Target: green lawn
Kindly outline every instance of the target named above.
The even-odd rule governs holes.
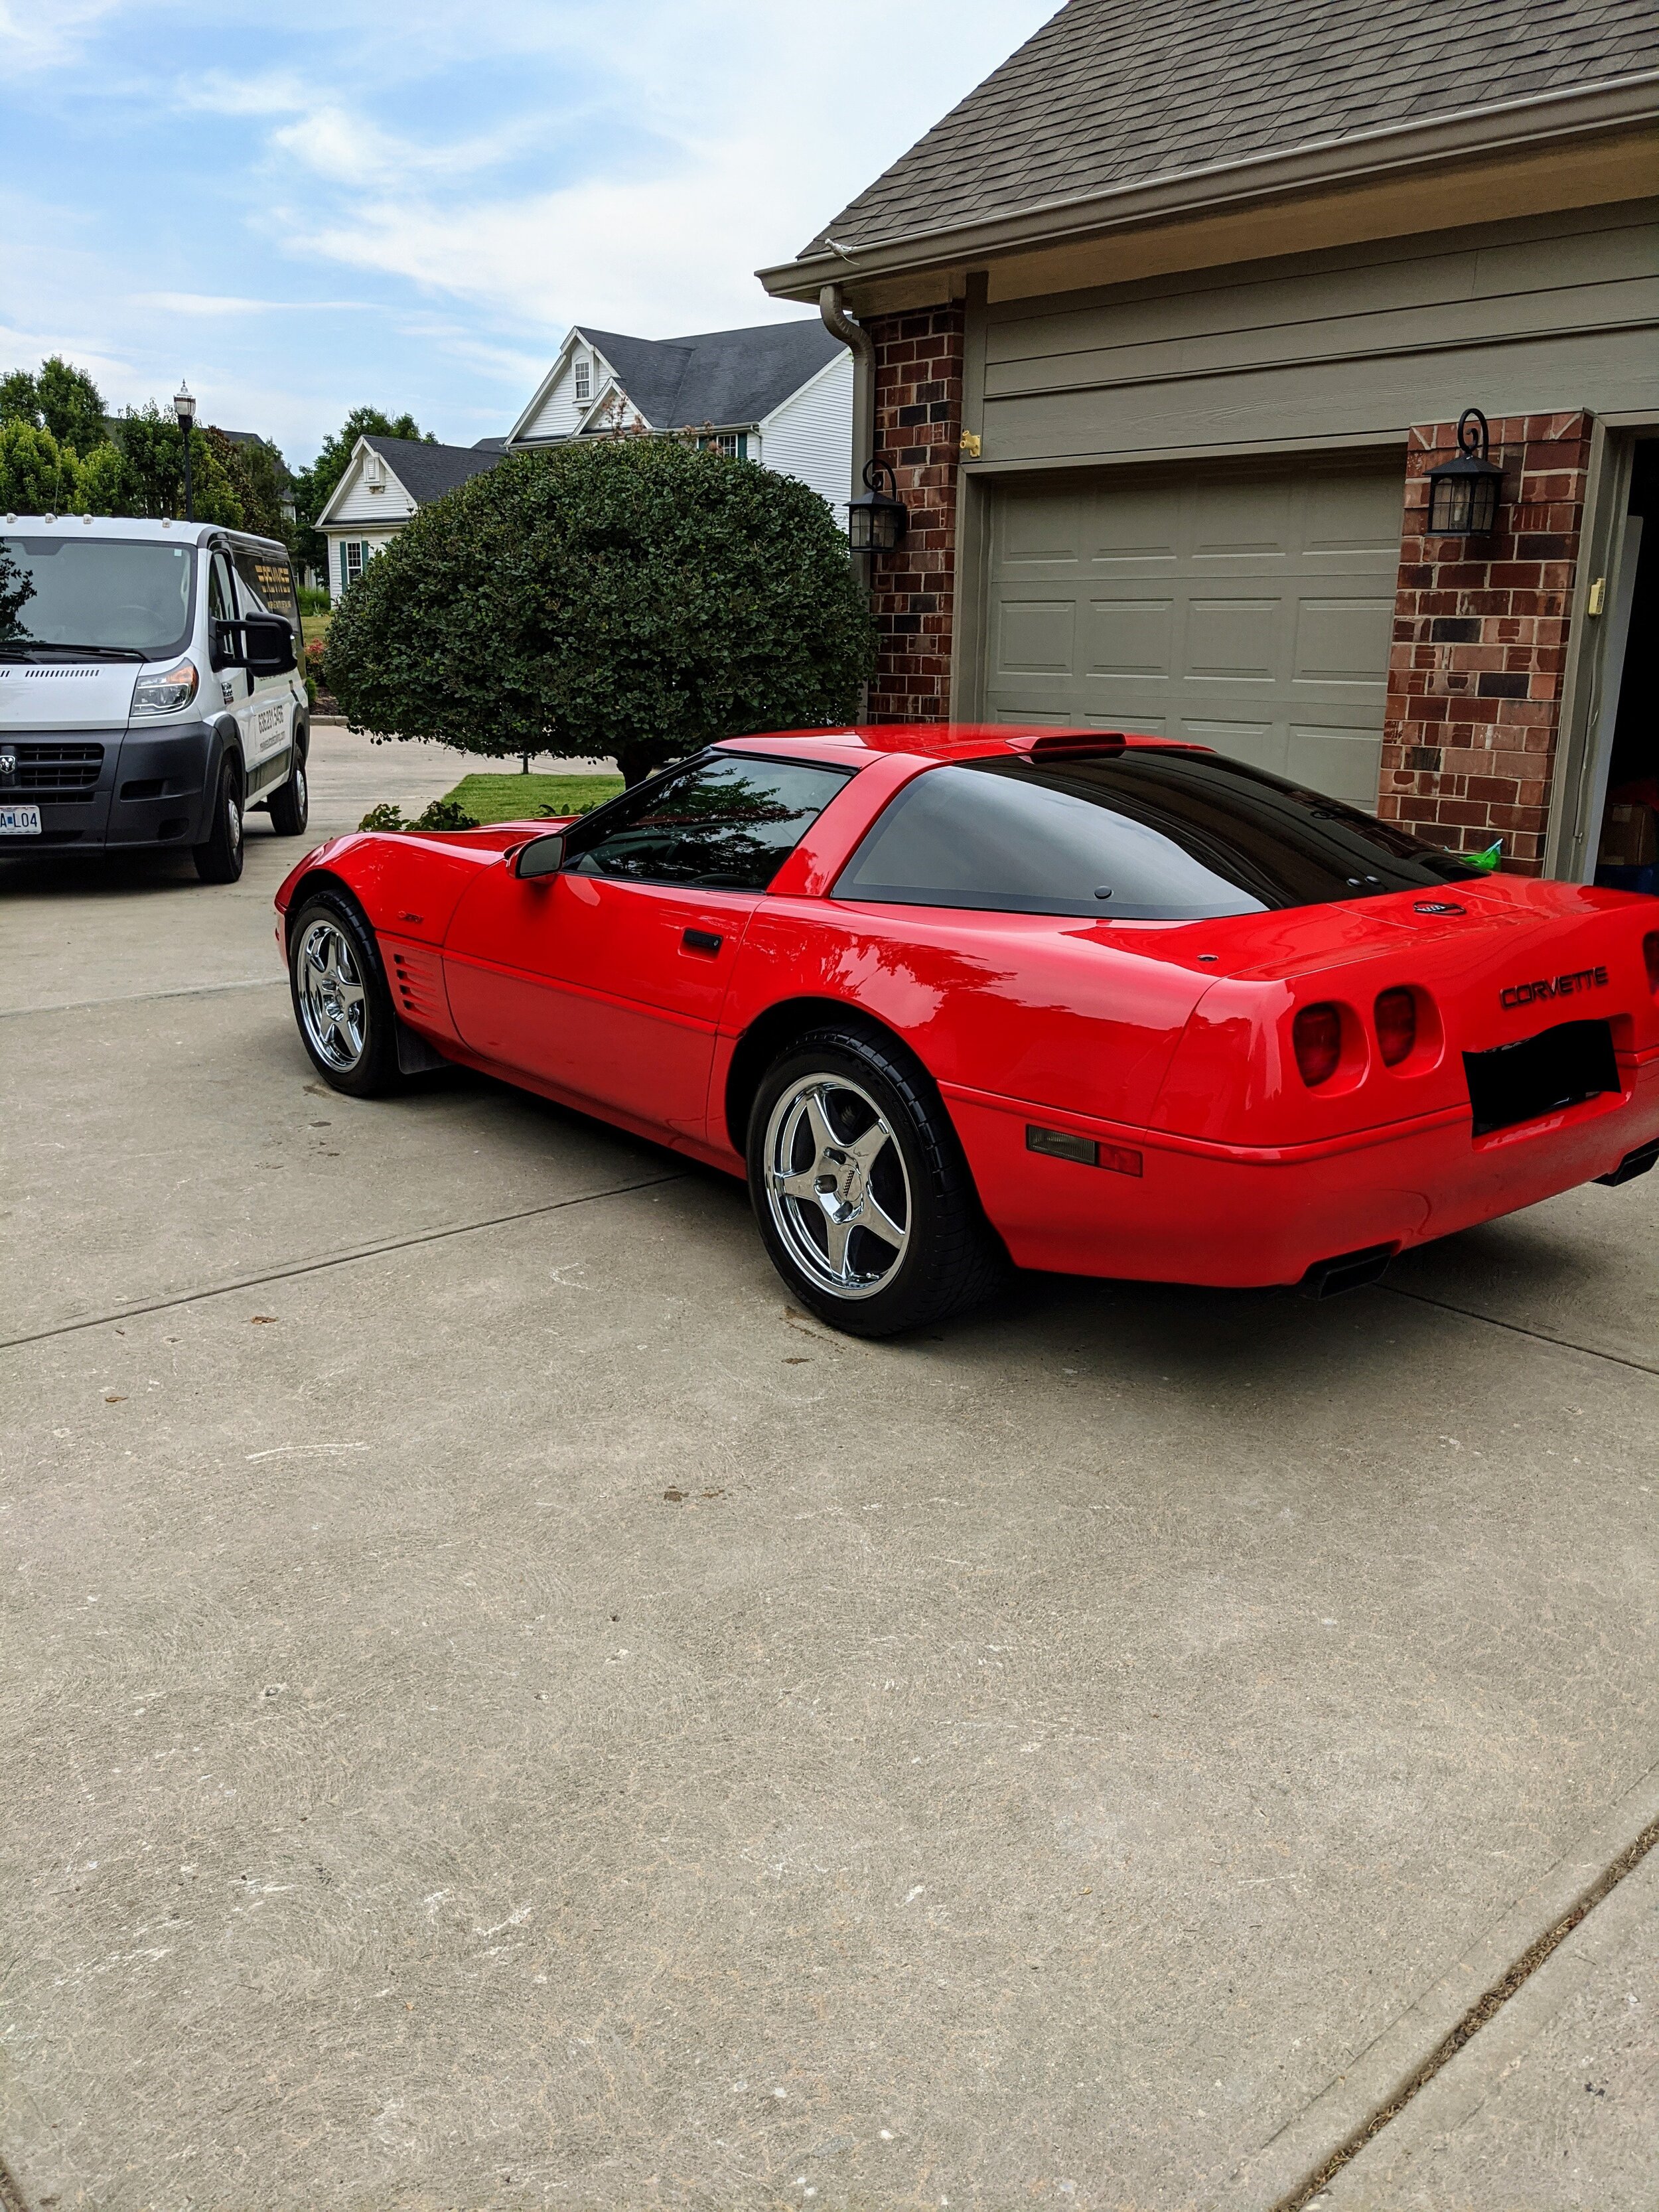
[[[547,814],[577,813],[606,800],[623,787],[621,776],[588,772],[571,775],[474,773],[465,777],[446,795],[484,824],[538,818]]]
[[[331,617],[331,612],[323,612],[317,614],[301,614],[301,620],[303,642],[308,644],[315,639],[326,639]]]

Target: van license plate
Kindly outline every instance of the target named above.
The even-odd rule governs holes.
[[[41,814],[39,805],[0,805],[0,836],[40,836],[42,831]]]

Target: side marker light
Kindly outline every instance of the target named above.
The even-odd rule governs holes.
[[[1143,1174],[1143,1155],[1139,1151],[1091,1139],[1078,1133],[1026,1125],[1026,1150],[1113,1172],[1139,1177]]]

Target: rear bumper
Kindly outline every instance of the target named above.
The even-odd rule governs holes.
[[[41,836],[0,839],[0,858],[24,859],[57,853],[94,853],[193,845],[207,836],[215,793],[209,786],[216,750],[215,728],[204,721],[143,731],[77,731],[7,733],[6,742],[17,746],[29,773],[0,787],[0,798],[40,805]],[[100,752],[94,775],[79,787],[67,790],[68,775],[55,784],[38,781],[46,771],[30,762],[31,748],[63,746]]]
[[[1501,1216],[1614,1172],[1630,1154],[1659,1136],[1659,1052],[1619,1063],[1625,1090],[1476,1142],[1468,1108],[1328,1146],[1254,1150],[1121,1127],[951,1086],[945,1094],[986,1210],[1017,1265],[1055,1272],[1242,1287],[1296,1284],[1321,1260],[1382,1244],[1402,1249]],[[1094,1138],[1106,1158],[1140,1161],[1139,1176],[1027,1149],[1030,1124]]]

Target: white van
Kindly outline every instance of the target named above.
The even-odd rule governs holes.
[[[307,700],[299,672],[300,611],[287,550],[279,543],[200,523],[9,514],[0,520],[0,857],[186,848],[204,882],[233,882],[242,872],[244,815],[252,805],[267,806],[277,834],[295,836],[307,828]]]

